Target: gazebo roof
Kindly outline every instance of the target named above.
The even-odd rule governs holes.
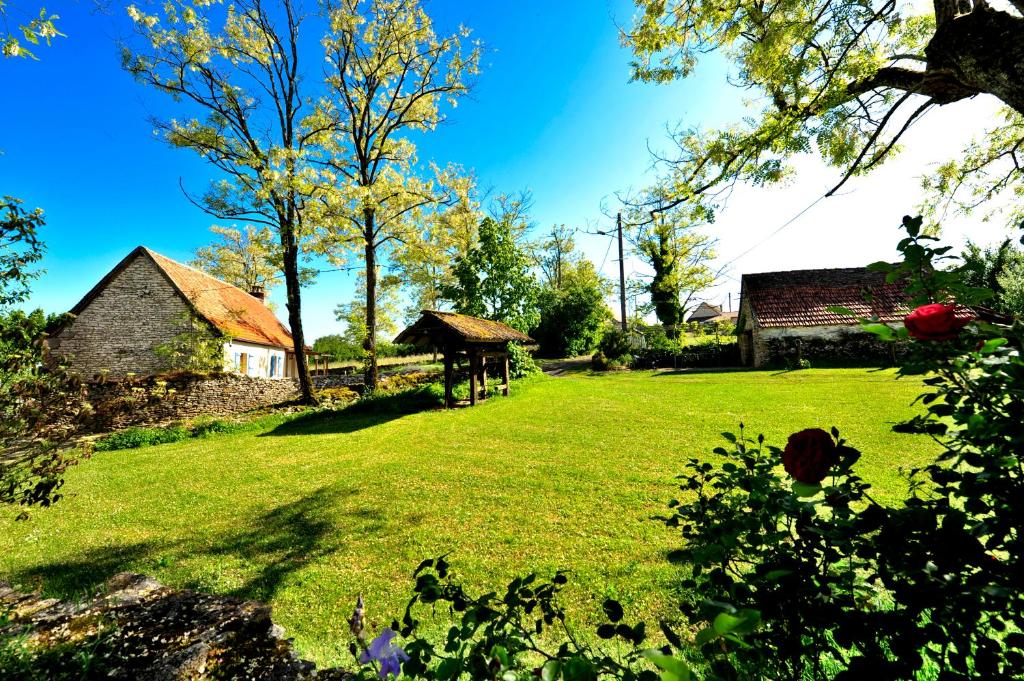
[[[419,319],[399,334],[395,339],[395,343],[422,346],[439,344],[443,342],[482,344],[530,343],[535,342],[530,337],[503,323],[450,312],[423,310]]]

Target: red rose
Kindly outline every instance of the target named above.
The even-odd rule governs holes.
[[[904,323],[910,335],[919,340],[932,341],[948,340],[956,337],[962,328],[969,322],[968,318],[956,317],[956,306],[936,303],[918,307],[905,318]]]
[[[837,446],[831,436],[825,431],[819,428],[810,428],[790,435],[782,457],[785,470],[797,481],[808,484],[819,484],[826,476],[830,468],[838,462]]]

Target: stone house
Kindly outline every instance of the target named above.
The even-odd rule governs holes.
[[[737,332],[742,363],[747,366],[793,365],[803,359],[832,365],[855,364],[882,364],[894,361],[895,346],[877,341],[873,335],[863,332],[854,318],[830,311],[831,307],[844,307],[865,318],[876,318],[885,323],[901,322],[909,310],[903,285],[886,283],[884,274],[863,268],[842,268],[786,271],[743,275]]]
[[[72,370],[89,379],[101,373],[119,377],[129,373],[144,375],[160,372],[169,368],[158,350],[191,327],[222,341],[225,371],[256,377],[285,378],[296,376],[292,336],[266,304],[264,291],[248,292],[140,246],[127,255],[72,308],[70,320],[51,332],[49,343],[52,350],[68,357]]]

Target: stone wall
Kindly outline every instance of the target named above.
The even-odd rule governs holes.
[[[864,332],[857,326],[817,326],[813,327],[799,327],[756,329],[752,335],[753,367],[796,367],[802,359],[814,366],[894,366],[906,350],[903,345],[878,341],[874,335]]]
[[[119,272],[79,315],[49,342],[51,349],[70,358],[71,369],[87,379],[102,373],[120,377],[129,373],[146,374],[156,372],[164,368],[153,348],[168,341],[180,332],[181,319],[190,312],[188,306],[148,257],[136,256],[123,270]]]
[[[194,374],[168,375],[92,383],[87,385],[88,399],[95,411],[89,430],[100,432],[131,426],[159,424],[190,419],[202,416],[226,416],[288,402],[299,398],[298,379],[270,379],[229,374],[198,375]]]

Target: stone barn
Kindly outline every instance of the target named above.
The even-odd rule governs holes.
[[[877,318],[883,322],[901,322],[909,310],[903,285],[886,283],[884,274],[864,268],[842,268],[786,271],[742,275],[741,298],[737,328],[741,359],[744,365],[758,368],[769,366],[796,366],[801,360],[828,365],[856,365],[889,364],[895,362],[895,345],[878,342],[874,336],[861,330],[857,321],[849,316],[829,311],[833,306],[846,308],[865,318]]]
[[[154,374],[169,368],[157,349],[183,334],[187,325],[194,325],[223,343],[224,370],[253,377],[286,378],[296,375],[292,336],[265,303],[263,290],[248,292],[140,246],[131,252],[97,283],[71,311],[72,319],[51,332],[50,348],[69,359],[71,369],[88,379],[100,374],[115,376]]]

